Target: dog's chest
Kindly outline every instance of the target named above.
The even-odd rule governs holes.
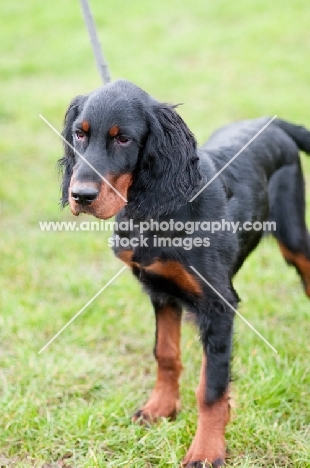
[[[156,288],[172,294],[176,294],[178,290],[190,295],[201,296],[202,292],[202,289],[196,277],[190,272],[177,260],[166,260],[156,257],[150,258],[149,255],[144,257],[139,255],[137,259],[134,250],[127,249],[116,252],[117,257],[127,264],[140,281],[147,286]]]

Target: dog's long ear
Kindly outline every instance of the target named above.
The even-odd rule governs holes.
[[[133,175],[133,183],[128,194],[128,203],[126,210],[129,216],[137,216],[142,219],[151,218],[156,218],[160,215],[168,214],[187,202],[196,192],[202,177],[199,167],[199,159],[197,155],[195,138],[180,116],[176,112],[173,106],[156,103],[151,110],[147,111],[148,134],[145,143],[142,148],[138,163]]]
[[[75,155],[73,149],[65,142],[63,142],[64,150],[64,155],[58,162],[58,166],[62,174],[61,193],[62,191],[61,200],[61,204],[64,208],[68,203],[68,193],[69,187],[74,165],[75,165]],[[71,102],[66,112],[64,122],[64,128],[62,134],[66,141],[72,145],[73,145],[72,131],[72,127],[73,123],[76,119],[81,111],[86,100],[88,96],[76,96]]]

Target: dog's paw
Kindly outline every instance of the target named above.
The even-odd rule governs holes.
[[[206,461],[205,462],[201,461],[196,461],[190,462],[189,464],[183,465],[187,468],[220,468],[224,466],[225,465],[225,461],[222,459],[217,459],[211,463],[210,463]]]
[[[192,462],[186,464],[185,466],[184,464],[182,465],[186,468],[220,468],[225,466],[225,460],[220,458],[218,459],[217,459],[211,463],[210,464],[207,460],[203,461],[200,460],[196,461],[190,461]]]
[[[198,431],[195,436],[189,449],[182,462],[182,466],[186,468],[219,468],[225,465],[225,442],[224,438],[208,438],[207,434],[200,431]]]
[[[134,413],[132,417],[132,421],[141,425],[148,425],[156,422],[159,418],[160,417],[155,417],[150,413],[146,413],[142,410],[144,409],[139,409]]]
[[[133,421],[141,423],[151,423],[155,422],[161,418],[167,418],[171,420],[175,419],[177,414],[180,409],[180,401],[178,397],[174,395],[162,395],[162,393],[154,391],[151,396],[151,397],[147,403],[133,415]]]

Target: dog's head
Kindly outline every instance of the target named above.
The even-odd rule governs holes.
[[[74,215],[85,212],[103,219],[111,218],[126,205],[126,211],[129,216],[142,219],[154,217],[170,212],[185,203],[194,195],[201,180],[201,174],[199,169],[195,138],[173,107],[156,101],[138,87],[126,81],[121,80],[100,88],[85,96],[78,96],[71,102],[65,117],[63,135],[66,140],[64,157],[59,161],[63,171],[62,194],[62,205],[69,204]]]

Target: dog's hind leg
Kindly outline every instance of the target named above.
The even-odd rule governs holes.
[[[281,168],[275,172],[270,181],[269,189],[270,201],[270,220],[276,222],[276,229],[273,233],[279,244],[282,253],[288,264],[294,265],[302,280],[306,294],[310,297],[310,236],[306,226],[305,217],[305,194],[304,181],[299,159],[295,163]]]
[[[173,419],[176,415],[180,408],[179,385],[179,377],[182,369],[180,347],[180,342],[181,320],[182,312],[181,307],[172,301],[164,305],[155,301],[153,303],[155,311],[156,321],[156,340],[154,350],[155,357],[157,361],[157,377],[155,387],[148,401],[141,409],[137,411],[133,417],[134,420],[147,421],[152,422],[161,417],[165,417]]]

